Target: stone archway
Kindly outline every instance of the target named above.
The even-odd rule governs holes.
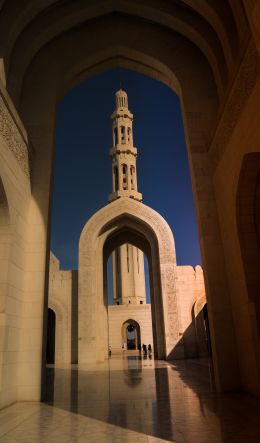
[[[55,363],[71,363],[71,329],[70,325],[71,321],[71,314],[66,300],[62,303],[61,301],[54,298],[53,293],[51,293],[49,298],[48,307],[48,312],[49,309],[55,313]],[[48,327],[47,328],[47,341],[48,339]]]
[[[79,248],[79,363],[85,363],[93,361],[103,361],[107,355],[108,340],[107,335],[107,310],[105,298],[103,271],[108,257],[114,248],[126,242],[131,243],[143,250],[147,256],[150,263],[152,278],[151,297],[155,353],[158,358],[167,358],[174,350],[176,357],[182,356],[182,345],[178,344],[179,318],[176,295],[175,280],[176,263],[175,248],[172,233],[166,222],[157,212],[143,204],[127,198],[120,198],[99,211],[88,221],[81,234]]]
[[[236,276],[244,273],[242,262],[238,262],[239,246],[232,218],[227,216],[228,208],[234,209],[236,191],[234,185],[239,159],[254,146],[259,150],[260,134],[258,120],[259,42],[255,18],[259,9],[255,2],[196,2],[181,0],[170,5],[166,2],[152,3],[145,0],[140,9],[130,2],[95,2],[91,5],[82,0],[71,3],[50,1],[46,3],[29,0],[26,4],[6,2],[1,10],[0,44],[2,61],[0,73],[6,106],[11,109],[12,118],[20,130],[22,125],[16,115],[5,88],[5,71],[8,91],[17,108],[25,125],[34,153],[31,172],[32,190],[26,184],[26,192],[20,192],[22,179],[17,167],[12,179],[16,178],[18,183],[15,201],[24,204],[22,215],[29,225],[17,233],[23,236],[25,248],[21,254],[18,290],[23,294],[21,311],[29,311],[32,298],[35,307],[28,317],[19,316],[26,332],[22,337],[34,336],[33,351],[22,364],[23,379],[13,383],[12,394],[3,404],[11,403],[18,398],[40,399],[40,392],[42,332],[45,328],[43,306],[47,307],[47,292],[44,288],[48,242],[49,216],[55,120],[58,99],[73,84],[104,69],[120,65],[139,71],[163,81],[176,91],[176,85],[168,75],[167,71],[176,77],[182,104],[195,202],[199,227],[211,325],[214,365],[218,387],[225,390],[235,389],[239,386],[259,394],[259,376],[255,377],[255,358],[250,358],[250,364],[244,362],[244,349],[235,347],[245,336],[241,327],[241,312],[249,322],[251,313],[246,309],[237,307],[243,295],[236,285]],[[7,149],[4,153],[4,159],[13,154],[23,168],[24,154],[17,136],[11,127],[2,126],[3,137],[7,139]],[[18,352],[27,352],[26,339],[21,339]],[[240,354],[241,375],[237,362]],[[254,126],[248,116],[254,116]],[[107,51],[112,48],[113,56]]]
[[[123,323],[122,328],[122,347],[125,343],[126,345],[126,350],[136,350],[139,348],[137,347],[141,345],[141,330],[140,326],[138,322],[132,319],[128,319]],[[134,336],[132,340],[133,342],[134,343],[130,343],[131,338],[127,336],[129,331],[130,332],[132,331]]]

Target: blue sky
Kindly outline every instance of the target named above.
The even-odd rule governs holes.
[[[137,169],[138,181],[138,189],[143,195],[143,202],[157,211],[164,217],[172,229],[176,245],[177,265],[194,265],[201,263],[199,244],[190,179],[179,100],[175,93],[161,83],[141,74],[121,68],[116,68],[95,76],[80,84],[67,93],[59,103],[57,119],[53,200],[52,213],[51,248],[60,260],[62,269],[78,269],[78,244],[81,231],[90,216],[107,203],[107,197],[112,188],[111,163],[108,152],[112,144],[111,115],[114,109],[114,93],[119,89],[120,81],[128,94],[129,108],[134,115],[133,133],[135,145],[138,149]]]

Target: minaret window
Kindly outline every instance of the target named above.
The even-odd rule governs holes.
[[[121,142],[124,143],[125,143],[125,127],[123,126],[121,126]]]
[[[131,185],[131,190],[134,190],[134,179],[135,167],[133,166],[131,166],[130,169]]]
[[[119,188],[118,183],[118,167],[116,166],[114,168],[114,172],[115,186],[115,190],[116,192]]]
[[[129,248],[127,243],[127,268],[129,274]]]
[[[118,132],[117,128],[114,128],[114,142],[116,146],[118,143]]]
[[[131,140],[131,128],[128,127],[127,130],[128,140],[129,144]]]
[[[127,165],[123,164],[122,167],[122,173],[123,185],[123,189],[126,190],[127,188]]]

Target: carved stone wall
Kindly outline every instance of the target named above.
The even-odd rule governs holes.
[[[252,37],[249,42],[237,74],[227,98],[226,102],[222,110],[221,117],[219,120],[217,128],[210,147],[210,155],[212,156],[213,164],[216,167],[221,157],[238,122],[240,115],[244,108],[246,102],[253,90],[254,86],[255,86],[260,74],[260,57]]]
[[[120,198],[97,212],[86,224],[81,235],[79,249],[79,362],[84,363],[88,362],[93,356],[96,361],[104,359],[107,355],[106,330],[107,315],[104,303],[103,270],[103,248],[112,236],[120,235],[122,229],[127,230],[143,241],[143,249],[148,256],[152,270],[152,293],[154,310],[153,315],[153,320],[156,324],[156,339],[158,350],[158,355],[162,358],[170,355],[178,340],[179,318],[175,287],[176,261],[174,241],[171,230],[164,219],[155,211],[141,203],[127,198]]]
[[[2,95],[0,93],[0,133],[5,141],[8,148],[12,153],[15,157],[25,174],[29,177],[29,172],[28,149],[27,144],[17,126],[15,121],[12,116],[4,100]]]

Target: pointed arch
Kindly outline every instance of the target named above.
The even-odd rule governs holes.
[[[136,351],[141,344],[141,328],[139,323],[135,320],[131,318],[130,318],[126,320],[125,320],[122,325],[122,337],[123,345],[125,342],[127,350],[128,349],[136,349]],[[131,326],[134,328],[135,332],[134,342],[132,343],[129,342],[129,338],[127,332],[129,326]]]
[[[181,344],[177,345],[179,337],[179,319],[175,283],[176,259],[174,241],[171,230],[162,216],[152,209],[141,203],[127,198],[120,198],[100,210],[88,221],[81,234],[79,246],[79,363],[85,363],[91,361],[103,361],[107,354],[107,311],[104,299],[103,270],[108,257],[115,248],[125,243],[130,243],[139,248],[148,256],[152,277],[152,285],[151,292],[153,327],[155,352],[159,358],[167,358],[174,351],[176,355],[181,351]]]

